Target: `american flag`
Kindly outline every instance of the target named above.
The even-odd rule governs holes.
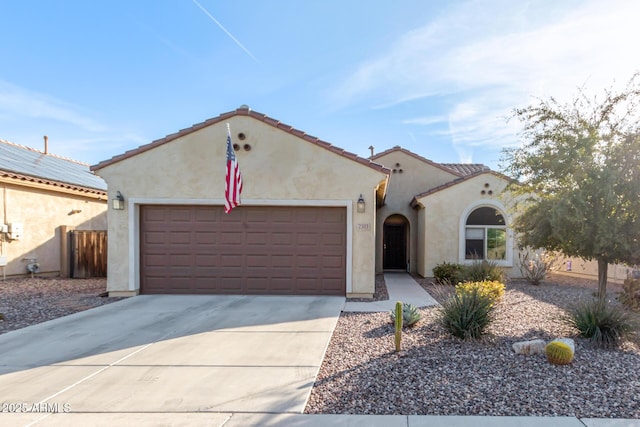
[[[241,204],[241,194],[243,186],[242,181],[242,177],[234,150],[232,146],[230,128],[227,124],[228,135],[227,138],[227,152],[225,186],[225,213],[229,213],[235,207]]]

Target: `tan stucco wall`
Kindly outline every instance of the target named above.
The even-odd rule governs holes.
[[[378,210],[376,246],[378,249],[376,255],[376,271],[380,273],[383,269],[383,224],[388,217],[398,214],[404,216],[409,222],[409,238],[407,254],[411,271],[416,273],[418,246],[420,242],[418,228],[418,213],[410,205],[414,196],[430,189],[438,186],[457,178],[455,174],[443,170],[420,159],[401,151],[394,151],[376,158],[375,161],[394,171],[390,176],[387,194],[384,206]]]
[[[424,277],[433,277],[432,269],[438,264],[444,262],[464,263],[464,253],[460,251],[461,227],[461,217],[465,218],[471,210],[481,206],[494,206],[499,208],[504,214],[508,229],[511,222],[510,212],[512,203],[509,194],[504,192],[508,182],[499,176],[491,173],[483,173],[445,189],[423,197],[417,200],[423,208],[420,217],[424,230],[424,250],[418,255],[418,262],[417,273]],[[522,277],[518,266],[518,254],[516,245],[513,239],[513,234],[509,229],[507,233],[512,248],[510,262],[506,262],[505,273],[511,277]],[[494,194],[488,195],[489,189]],[[485,194],[480,193],[484,190]]]
[[[589,261],[573,257],[566,257],[562,255],[558,257],[558,263],[557,268],[554,272],[558,274],[581,278],[598,281],[598,270],[597,261],[593,260]],[[632,267],[620,264],[608,264],[607,280],[612,283],[623,283],[629,273],[633,272],[634,268]],[[570,261],[571,270],[568,270],[567,261]]]
[[[17,185],[3,180],[0,184],[0,205],[2,209],[0,219],[1,224],[16,223],[23,223],[23,237],[19,240],[5,240],[2,244],[3,250],[9,261],[6,270],[6,275],[18,275],[27,274],[25,258],[35,258],[40,265],[40,274],[59,274],[61,268],[60,263],[61,249],[60,234],[60,226],[68,226],[82,230],[107,230],[106,201],[77,194],[65,193],[22,185]],[[81,211],[75,214],[71,211]]]
[[[351,226],[352,238],[350,244],[352,249],[351,280],[353,294],[373,294],[375,287],[375,188],[386,179],[386,174],[365,166],[250,117],[234,116],[229,119],[233,143],[251,145],[251,151],[241,149],[236,153],[244,181],[243,204],[317,205],[329,200],[352,204]],[[148,203],[184,203],[223,204],[226,156],[226,122],[214,124],[142,153],[95,171],[108,182],[111,200],[118,190],[125,196],[127,208],[123,211],[109,210],[109,233],[108,290],[113,293],[138,290],[138,273],[136,269],[139,262],[137,235],[137,205]],[[355,205],[361,193],[364,197],[367,205],[365,213],[356,213]],[[242,142],[236,136],[241,132],[247,136]]]

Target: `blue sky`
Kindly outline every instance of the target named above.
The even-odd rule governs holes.
[[[399,145],[436,162],[478,162],[499,170],[500,149],[518,144],[518,123],[505,119],[513,109],[534,102],[534,97],[570,99],[581,85],[595,94],[612,85],[624,84],[640,66],[638,51],[640,2],[633,0],[448,1],[400,0],[249,0],[243,1],[195,0],[0,0],[0,20],[3,34],[0,38],[0,139],[42,149],[44,134],[48,135],[50,152],[93,164],[244,105],[366,158],[371,144],[377,152]]]

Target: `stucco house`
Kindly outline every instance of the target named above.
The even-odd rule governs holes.
[[[68,275],[68,254],[65,248],[66,230],[106,230],[107,213],[106,182],[89,171],[89,165],[49,153],[46,138],[44,151],[0,140],[0,271],[0,276],[25,275],[35,266],[40,275]]]
[[[432,268],[439,262],[469,262],[476,257],[494,259],[512,275],[519,275],[507,206],[501,201],[508,179],[481,165],[438,164],[397,146],[366,159],[353,154],[244,106],[90,167],[109,184],[109,198],[122,207],[108,210],[109,256],[108,290],[112,296],[142,293],[226,293],[372,296],[376,271],[404,269],[429,278]],[[227,214],[223,212],[227,127],[228,124],[243,179],[242,204]]]
[[[376,259],[377,271],[392,269],[404,269],[428,278],[432,276],[432,269],[438,264],[444,262],[466,264],[478,259],[488,259],[502,267],[510,277],[520,277],[517,252],[509,226],[512,221],[508,204],[510,199],[506,189],[509,179],[481,164],[444,164],[436,163],[400,147],[396,147],[374,155],[370,159],[390,167],[392,172],[384,205],[377,212],[377,245]]]

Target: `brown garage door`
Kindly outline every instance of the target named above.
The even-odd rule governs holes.
[[[156,294],[279,294],[346,295],[346,208],[320,207],[239,207],[226,215],[222,207],[206,206],[147,205],[140,208],[140,247],[141,293]]]

